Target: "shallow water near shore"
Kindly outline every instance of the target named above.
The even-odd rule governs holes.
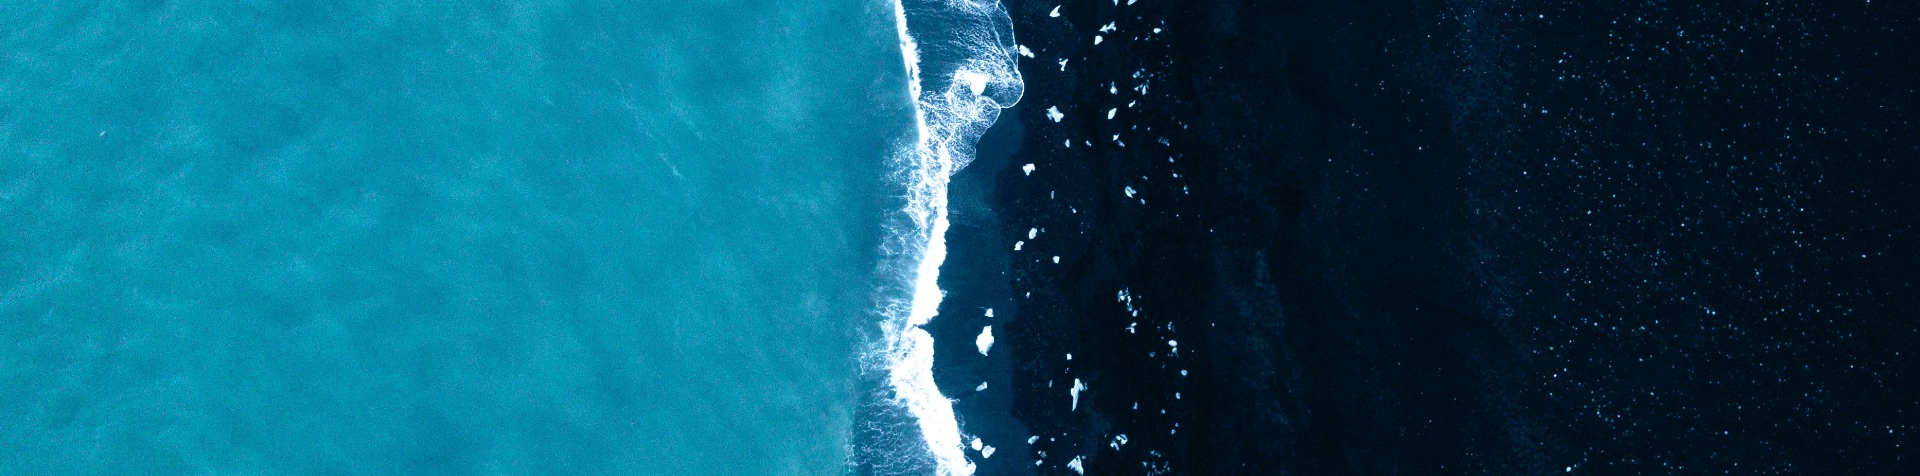
[[[0,12],[9,52],[0,75],[0,332],[0,467],[30,473],[429,473],[840,474],[850,457],[865,335],[870,333],[886,216],[899,207],[888,161],[912,129],[892,4],[873,2],[553,2],[494,6],[346,2],[217,6],[49,3]]]

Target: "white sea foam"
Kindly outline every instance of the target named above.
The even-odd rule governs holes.
[[[939,475],[964,476],[974,473],[951,401],[941,394],[932,377],[933,337],[923,328],[937,313],[944,294],[938,287],[938,275],[946,255],[945,233],[948,229],[948,183],[952,174],[972,161],[976,141],[997,118],[1001,108],[1012,106],[1023,94],[1010,18],[1004,8],[994,0],[895,0],[896,24],[914,112],[913,140],[896,155],[894,165],[906,188],[905,223],[894,242],[911,266],[911,295],[894,297],[884,304],[880,355],[896,402],[914,418]],[[925,18],[938,30],[916,36],[909,28],[909,16]]]

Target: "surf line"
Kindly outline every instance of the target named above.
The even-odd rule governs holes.
[[[889,376],[895,404],[902,406],[914,418],[939,474],[946,476],[972,476],[976,466],[966,456],[961,430],[950,399],[941,393],[933,380],[934,338],[923,328],[937,313],[945,294],[938,286],[938,276],[947,254],[945,235],[948,230],[948,185],[952,174],[972,161],[976,141],[997,118],[1000,110],[1016,103],[1024,89],[1017,67],[1009,15],[996,0],[932,0],[932,9],[957,10],[964,20],[953,25],[957,30],[941,36],[936,47],[960,57],[948,82],[930,93],[925,89],[920,45],[908,29],[907,0],[895,0],[896,26],[905,67],[914,126],[913,141],[900,162],[907,182],[905,211],[909,220],[909,255],[918,254],[911,282],[911,298],[904,306],[890,305],[884,310],[883,335]]]

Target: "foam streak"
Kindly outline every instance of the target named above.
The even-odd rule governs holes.
[[[936,315],[945,293],[938,287],[938,275],[946,255],[948,183],[952,174],[972,160],[976,141],[997,118],[1000,110],[1016,103],[1023,92],[1012,41],[1011,21],[1003,7],[994,1],[933,0],[922,6],[923,0],[915,0],[915,15],[929,15],[940,26],[927,46],[938,58],[923,65],[921,45],[908,30],[909,9],[906,0],[896,0],[896,21],[914,115],[914,141],[896,157],[907,189],[905,244],[908,258],[915,261],[909,297],[904,302],[892,301],[883,310],[884,359],[895,401],[913,416],[940,475],[971,476],[975,465],[966,458],[963,435],[950,401],[938,389],[932,376],[933,337],[922,327]],[[923,67],[935,73],[932,78],[943,81],[929,87]]]

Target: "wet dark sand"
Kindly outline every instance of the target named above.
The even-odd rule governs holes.
[[[983,162],[968,170],[993,201],[970,222],[957,204],[950,278],[987,279],[1003,268],[1008,286],[953,285],[939,328],[941,382],[975,432],[1000,449],[982,474],[1063,473],[1077,456],[1088,474],[1402,474],[1886,473],[1915,463],[1920,286],[1920,193],[1907,184],[1920,175],[1917,86],[1920,10],[1875,4],[1704,7],[1648,2],[1518,5],[1484,2],[1289,1],[1098,1],[1064,4],[1011,2],[1020,42],[1037,55],[1023,62],[1029,92],[1016,109],[1020,144],[1005,163]],[[991,301],[998,340],[993,356],[978,359],[971,342]],[[1077,378],[1088,386],[1073,410],[1069,390]]]

